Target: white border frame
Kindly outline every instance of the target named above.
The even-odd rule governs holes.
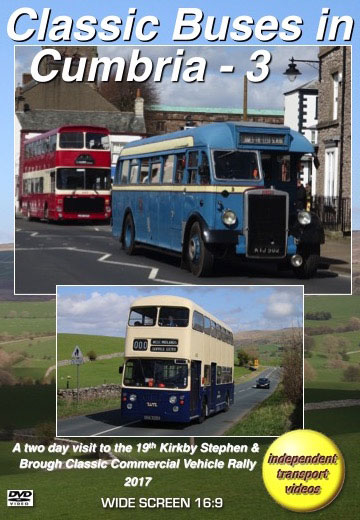
[[[58,414],[57,403],[58,381],[58,292],[59,287],[80,287],[95,288],[99,287],[114,288],[129,287],[133,288],[148,287],[147,285],[103,285],[99,284],[90,286],[84,285],[66,285],[62,284],[56,286],[56,377],[55,407],[56,411],[56,438],[63,439],[84,438],[85,435],[72,435],[71,437],[62,435],[58,435]],[[225,289],[231,287],[236,287],[240,289],[247,287],[270,288],[295,288],[302,289],[302,335],[303,341],[302,349],[303,369],[302,408],[302,429],[305,429],[304,394],[304,323],[305,317],[304,296],[304,285],[260,285],[256,286],[248,285],[219,285],[215,286],[203,285],[198,285],[200,292],[203,287],[210,288],[216,287]],[[184,434],[182,435],[172,435],[171,438],[178,439],[189,439],[189,437],[209,439],[213,438],[230,439],[228,440],[242,438],[277,438],[280,436],[262,435],[230,436],[220,435],[194,435]],[[85,436],[86,438],[90,439],[98,438],[125,439],[150,438],[154,440],[158,439],[169,438],[169,435],[145,435],[147,434],[133,436],[121,435],[116,436],[95,434],[90,436]],[[119,429],[122,426],[117,426],[103,432]],[[166,287],[179,287],[179,285],[166,285]],[[186,287],[190,285],[184,285],[180,287]],[[119,406],[120,404],[120,394],[119,396]],[[120,405],[119,407],[119,415],[120,413]]]

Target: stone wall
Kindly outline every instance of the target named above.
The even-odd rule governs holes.
[[[145,108],[145,117],[147,133],[150,135],[158,135],[178,131],[186,126],[190,116],[191,121],[197,126],[217,122],[224,122],[231,121],[238,122],[243,119],[242,114],[231,114],[190,112],[178,111],[172,111],[150,110]],[[270,124],[284,124],[284,115],[256,115],[249,113],[247,121]]]
[[[318,111],[318,142],[319,146],[318,153],[320,164],[317,174],[317,184],[316,191],[317,195],[324,195],[325,157],[326,148],[330,147],[334,147],[338,149],[338,187],[340,187],[340,176],[342,167],[342,193],[338,193],[344,197],[351,197],[351,47],[321,47],[319,55],[321,66],[321,76],[319,86]],[[333,117],[333,77],[336,73],[343,74],[342,82],[344,82],[345,92],[343,97],[342,85],[339,86],[338,107],[338,116],[335,120]],[[344,125],[341,119],[342,109],[344,109]],[[345,65],[345,74],[342,73]]]
[[[119,406],[120,404],[120,399],[121,385],[115,384],[105,384],[96,387],[80,388],[79,391],[79,400],[84,401],[103,398],[119,398]],[[59,399],[70,401],[75,401],[77,398],[77,389],[58,389],[57,394]]]

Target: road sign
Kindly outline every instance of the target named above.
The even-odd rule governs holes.
[[[72,354],[72,358],[83,358],[83,355],[79,347],[77,346],[76,346]]]
[[[84,359],[82,357],[80,358],[72,358],[71,360],[71,364],[75,365],[79,365],[84,363]]]

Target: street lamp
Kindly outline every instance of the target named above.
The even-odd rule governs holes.
[[[312,67],[316,69],[318,69],[318,67],[311,64],[319,64],[319,61],[315,60],[300,60],[296,59],[296,60],[292,57],[289,64],[287,69],[286,70],[283,74],[287,76],[290,82],[294,82],[297,77],[302,74],[297,67],[295,63],[305,63]]]

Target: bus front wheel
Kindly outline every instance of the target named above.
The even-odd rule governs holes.
[[[122,244],[123,244],[123,248],[128,255],[133,255],[135,251],[135,228],[134,224],[133,219],[130,213],[126,216],[126,217],[124,226]]]
[[[212,271],[214,260],[213,254],[209,251],[207,249],[202,238],[202,233],[200,224],[198,222],[194,222],[189,233],[188,245],[188,261],[190,269],[193,275],[200,277],[209,275]]]

